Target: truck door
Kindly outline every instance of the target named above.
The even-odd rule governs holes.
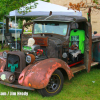
[[[91,57],[92,44],[92,31],[91,24],[88,22],[86,22],[85,29],[85,34],[86,32],[85,37],[85,46],[84,59],[84,63],[86,67],[87,72],[89,72],[91,67],[91,62],[92,56]]]

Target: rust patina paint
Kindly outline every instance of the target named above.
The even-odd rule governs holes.
[[[54,71],[59,68],[63,68],[67,73],[68,74],[68,78],[70,79],[74,76],[68,65],[63,61],[59,59],[55,58],[52,58],[48,59],[41,61],[36,64],[30,65],[25,68],[20,75],[18,81],[20,85],[21,83],[21,85],[29,87],[29,86],[36,89],[41,89],[46,87],[49,82],[49,80]],[[24,78],[21,78],[22,77]],[[32,85],[29,85],[30,84]]]
[[[2,52],[0,52],[0,56],[2,56]]]
[[[3,72],[6,65],[6,59],[5,59],[1,57],[0,60],[0,72]]]

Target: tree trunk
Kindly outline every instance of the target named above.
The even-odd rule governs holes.
[[[6,17],[6,33],[9,33],[9,19],[10,18]]]

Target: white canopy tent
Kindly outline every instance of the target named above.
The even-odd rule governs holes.
[[[18,10],[11,11],[8,16],[9,17],[15,17],[15,24],[16,22],[16,18],[19,17],[28,17],[43,16],[49,16],[50,12],[51,11],[52,11],[52,15],[59,15],[74,16],[82,16],[82,12],[80,11],[75,11],[71,9],[69,9],[66,7],[65,7],[58,5],[46,2],[42,1],[36,1],[35,3],[38,3],[36,8],[31,9],[31,12],[29,12],[25,14],[21,13],[21,15],[18,11]],[[25,6],[20,8],[20,11],[24,11],[26,6],[29,7],[30,5],[33,6],[34,5],[34,2],[30,3]],[[16,26],[15,29],[15,36],[17,40]],[[16,43],[16,50],[17,48],[17,41]]]
[[[36,3],[38,3],[36,8],[30,10],[32,11],[27,13],[28,14],[23,15],[23,13],[21,14],[18,13],[18,10],[11,11],[9,14],[9,17],[15,16],[19,17],[23,17],[38,16],[49,16],[50,11],[52,11],[52,15],[59,15],[74,16],[82,16],[82,12],[80,11],[75,11],[71,9],[67,10],[69,9],[66,7],[65,7],[58,5],[46,2],[42,1],[36,1]],[[31,4],[31,6],[35,4],[33,2],[31,3],[26,5],[26,6],[30,6]],[[20,10],[24,10],[24,7],[21,7]]]

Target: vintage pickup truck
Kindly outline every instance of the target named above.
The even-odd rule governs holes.
[[[50,16],[46,17],[40,17],[34,20],[33,22],[23,25],[23,31],[25,26],[28,25],[32,24],[33,25],[33,29],[32,34],[22,34],[21,39],[21,50],[6,51],[2,52],[2,54],[0,57],[0,84],[2,84],[13,87],[18,88],[32,90],[38,90],[41,95],[44,96],[52,96],[58,94],[62,89],[63,88],[64,76],[69,78],[67,79],[71,80],[74,76],[74,72],[75,73],[82,70],[87,70],[87,72],[90,72],[91,67],[100,63],[100,37],[94,36],[92,38],[91,25],[87,20],[87,19],[83,17],[69,16]]]

